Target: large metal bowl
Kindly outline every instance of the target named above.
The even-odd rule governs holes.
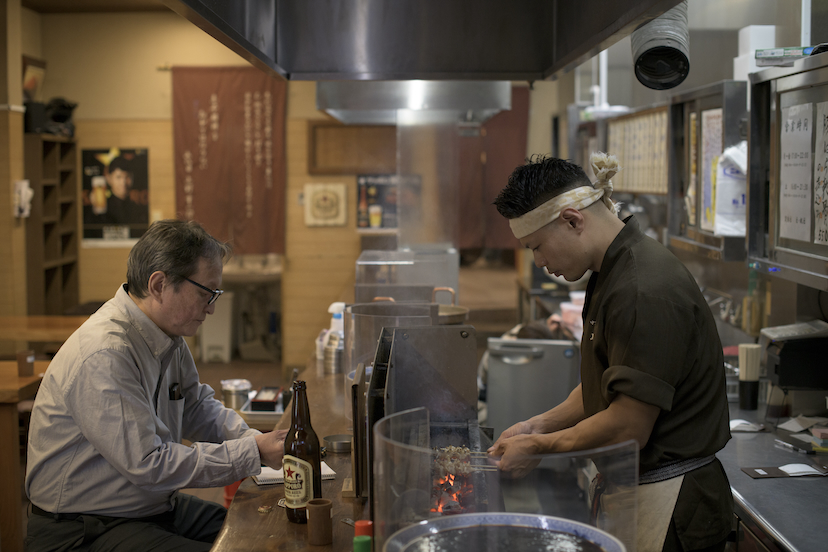
[[[561,542],[561,534],[582,539],[600,547],[606,552],[625,552],[625,547],[617,538],[592,526],[561,518],[540,515],[509,513],[473,513],[448,516],[423,521],[406,527],[392,534],[383,547],[384,552],[431,552],[476,551],[519,550],[523,552],[573,550],[571,541]]]

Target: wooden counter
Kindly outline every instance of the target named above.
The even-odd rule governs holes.
[[[0,441],[3,445],[0,455],[0,473],[7,477],[6,484],[0,486],[0,548],[4,551],[23,551],[23,496],[21,483],[23,476],[23,467],[20,462],[19,439],[19,415],[17,406],[20,401],[33,398],[41,382],[41,375],[48,368],[49,361],[35,361],[33,375],[19,378],[17,361],[1,361],[0,366]]]
[[[4,340],[39,342],[63,342],[88,319],[88,316],[57,316],[43,315],[41,316],[0,316],[0,335]]]
[[[803,477],[753,480],[740,470],[746,466],[776,466],[790,463],[815,460],[824,462],[828,455],[807,456],[774,447],[775,433],[735,433],[724,449],[717,454],[729,478],[735,499],[735,512],[741,523],[757,535],[768,551],[800,552],[822,549],[824,510],[813,506],[823,502],[828,486],[828,478]],[[335,480],[323,481],[323,496],[333,501],[333,544],[328,546],[310,546],[307,542],[307,526],[289,523],[282,508],[277,507],[278,500],[284,496],[283,485],[258,486],[249,478],[242,483],[229,510],[224,526],[212,550],[221,552],[261,550],[351,551],[352,547],[353,527],[342,523],[343,518],[368,519],[368,506],[366,500],[341,498],[342,481],[351,476],[350,454],[328,454],[324,460],[338,473]],[[314,358],[299,378],[307,381],[313,427],[321,438],[328,435],[350,433],[350,424],[344,416],[344,390],[343,375],[319,375]],[[731,404],[730,417],[768,424],[760,416],[764,411],[764,404],[756,411],[741,411]],[[288,411],[279,421],[277,428],[288,428],[291,416]],[[264,514],[258,513],[258,506],[272,506],[272,511]]]
[[[261,550],[312,550],[316,552],[351,550],[354,531],[353,527],[342,522],[346,517],[352,520],[368,519],[368,505],[365,499],[342,498],[342,489],[345,479],[351,477],[351,453],[328,453],[324,460],[336,473],[336,480],[325,480],[322,484],[322,495],[333,501],[333,544],[328,546],[310,546],[307,541],[307,525],[288,523],[285,511],[276,504],[284,495],[284,486],[280,484],[258,486],[250,477],[244,480],[235,495],[223,527],[212,549],[221,552]],[[344,413],[344,374],[324,375],[320,373],[313,357],[299,377],[307,382],[307,392],[310,408],[312,425],[321,441],[325,436],[352,433],[351,426]],[[289,428],[292,414],[288,410],[277,424],[276,429]],[[271,511],[267,513],[258,513],[259,506],[271,506]]]

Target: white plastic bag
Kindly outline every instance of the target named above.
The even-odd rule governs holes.
[[[727,148],[719,158],[716,168],[714,234],[721,236],[746,236],[746,206],[747,184],[746,180],[747,158],[747,143],[743,140],[739,145]]]

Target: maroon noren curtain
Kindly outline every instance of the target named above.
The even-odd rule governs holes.
[[[173,115],[177,214],[179,218],[198,221],[214,236],[232,243],[236,254],[285,253],[285,127],[287,82],[273,78],[252,67],[175,67],[173,71]]]
[[[457,242],[459,249],[489,248],[494,249],[516,249],[521,247],[519,241],[514,238],[507,220],[498,213],[492,202],[506,185],[512,170],[525,163],[528,135],[529,88],[523,87],[512,87],[511,109],[499,113],[483,124],[481,136],[458,136],[455,140],[458,156],[458,179],[459,187]],[[485,155],[485,165],[480,159]]]
[[[529,89],[525,87],[512,87],[511,110],[498,113],[484,124],[486,131],[484,142],[487,160],[484,169],[483,194],[484,198],[482,209],[485,220],[485,232],[484,247],[496,249],[517,249],[521,247],[519,241],[514,237],[507,220],[498,213],[492,202],[506,185],[509,177],[515,168],[525,163],[528,137]]]
[[[458,136],[457,143],[459,172],[458,181],[458,212],[457,245],[459,249],[474,249],[483,247],[486,232],[485,227],[486,223],[483,209],[485,205],[485,196],[483,188],[485,167],[481,160],[483,149],[483,137],[479,135]]]

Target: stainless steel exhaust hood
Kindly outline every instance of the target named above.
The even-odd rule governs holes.
[[[333,80],[544,80],[580,64],[680,2],[676,0],[272,0],[163,0],[167,5],[259,68],[285,79],[322,81]]]
[[[509,81],[432,81],[412,80],[408,81],[324,81],[317,83],[317,107],[347,124],[397,124],[399,115],[430,122],[482,123],[500,111],[511,109],[511,85]],[[404,115],[399,110],[410,112]]]

